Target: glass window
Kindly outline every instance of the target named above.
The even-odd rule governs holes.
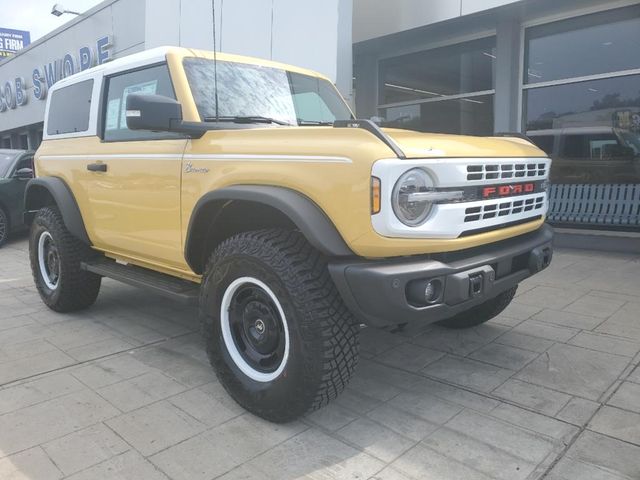
[[[200,58],[186,58],[184,62],[185,71],[199,112],[203,121],[216,119],[216,113],[220,117],[266,117],[290,124],[296,125],[315,124],[351,118],[351,113],[336,89],[327,81],[319,78],[286,71],[281,69],[233,62],[217,61],[217,90],[218,111],[216,112],[216,97],[214,77],[215,67],[213,60]]]
[[[8,174],[11,167],[15,159],[16,153],[6,153],[0,152],[0,178],[4,178]]]
[[[569,84],[529,89],[525,90],[526,120],[527,132],[535,140],[535,130],[551,130],[559,139],[560,145],[559,154],[555,155],[551,173],[551,181],[558,183],[640,183],[640,75],[631,75]]]
[[[527,29],[527,54],[525,64],[524,83],[536,83],[640,68],[640,7],[631,7],[602,15],[598,14],[586,16]]]
[[[380,104],[386,104],[490,90],[494,89],[496,38],[493,37],[406,55],[382,61],[380,65],[382,84]]]
[[[144,140],[174,138],[181,138],[180,134],[168,132],[160,132],[129,130],[126,123],[126,99],[129,94],[153,94],[160,95],[175,99],[175,95],[166,63],[144,69],[122,73],[107,79],[107,98],[103,110],[104,140],[111,141]]]
[[[539,148],[549,155],[553,153],[554,142],[555,138],[553,135],[536,135],[535,132],[528,132],[530,133],[529,137],[532,142]]]
[[[47,131],[48,135],[82,132],[88,131],[92,91],[93,89],[93,80],[89,79],[57,90],[51,96],[47,126]]]
[[[381,113],[385,119],[385,126],[419,131],[439,133],[451,133],[473,135],[493,135],[494,120],[493,115],[493,95],[484,95],[471,98],[455,99],[392,107],[381,109]]]

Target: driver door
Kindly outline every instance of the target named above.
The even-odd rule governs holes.
[[[166,63],[119,73],[105,78],[103,106],[101,110],[102,119],[102,140],[97,139],[92,155],[88,155],[80,173],[86,180],[85,186],[86,204],[89,210],[87,227],[96,247],[102,250],[147,263],[177,269],[185,264],[181,241],[180,198],[181,167],[186,141],[181,135],[167,132],[135,131],[127,129],[125,113],[128,94],[156,94],[176,98]]]

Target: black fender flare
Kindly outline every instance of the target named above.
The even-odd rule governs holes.
[[[313,247],[329,257],[345,257],[354,255],[342,237],[333,223],[319,206],[306,196],[294,190],[285,187],[258,185],[234,185],[209,192],[202,196],[195,205],[189,223],[184,249],[186,261],[193,270],[198,272],[196,255],[193,253],[197,250],[195,244],[201,236],[195,229],[200,223],[199,215],[207,205],[213,202],[241,200],[263,204],[279,211],[292,221]]]
[[[88,245],[92,245],[86,230],[82,216],[75,198],[71,190],[63,180],[57,177],[38,177],[29,181],[26,187],[24,201],[25,209],[24,220],[26,225],[30,225],[38,210],[44,206],[41,202],[41,198],[38,194],[44,189],[50,194],[58,208],[63,218],[64,224],[71,234]]]

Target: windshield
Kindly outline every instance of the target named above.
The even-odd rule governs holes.
[[[15,154],[9,154],[0,152],[0,178],[4,178],[8,174],[11,167],[15,158]]]
[[[210,59],[188,58],[184,60],[185,71],[200,115],[203,120],[215,119],[216,115],[226,118],[247,117],[271,119],[290,125],[307,125],[330,124],[337,120],[344,120],[352,118],[351,112],[331,83],[319,78],[270,67],[222,61],[217,61],[218,111],[216,113],[216,101],[214,75],[214,61]]]
[[[631,131],[621,131],[620,135],[626,145],[634,150],[634,155],[640,155],[640,134],[635,133]]]

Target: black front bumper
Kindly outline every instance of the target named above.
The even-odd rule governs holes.
[[[536,231],[513,238],[471,249],[449,253],[397,258],[386,260],[335,261],[329,264],[329,271],[346,304],[359,321],[374,326],[385,326],[417,320],[431,323],[450,317],[484,302],[513,287],[526,278],[547,267],[551,260],[553,231],[550,226],[544,225]],[[435,280],[435,285],[439,287],[435,300],[428,304],[415,292],[424,292],[423,286],[430,280]]]

